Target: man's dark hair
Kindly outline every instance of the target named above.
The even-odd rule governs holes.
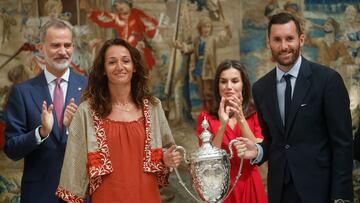
[[[297,18],[290,14],[285,12],[281,12],[281,13],[276,14],[272,16],[268,25],[268,38],[270,35],[271,28],[273,24],[284,24],[288,23],[292,21],[295,23],[296,29],[297,32],[299,36],[302,34],[301,26],[299,21]]]

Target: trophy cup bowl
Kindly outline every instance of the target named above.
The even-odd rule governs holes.
[[[183,151],[185,161],[188,165],[191,177],[191,183],[196,192],[201,199],[196,198],[185,185],[176,168],[175,171],[179,181],[179,182],[194,199],[199,202],[204,202],[215,203],[224,200],[232,191],[241,175],[241,172],[243,163],[243,159],[241,159],[240,167],[235,181],[233,186],[229,191],[230,179],[230,160],[233,156],[232,145],[239,140],[232,140],[229,144],[230,155],[227,154],[225,150],[214,147],[211,143],[212,134],[207,130],[209,126],[206,116],[202,122],[203,131],[200,136],[203,144],[187,158],[186,155],[186,151],[182,146],[177,146],[177,150]]]

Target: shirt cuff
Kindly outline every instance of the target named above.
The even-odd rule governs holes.
[[[39,131],[41,126],[38,126],[35,130],[36,143],[39,145],[40,144],[44,141],[49,137],[49,133],[45,138],[43,138],[40,136],[40,132]]]
[[[255,145],[257,148],[258,154],[257,152],[257,157],[254,159],[250,160],[250,164],[253,165],[260,163],[263,157],[263,151],[262,147],[258,144],[255,144]]]

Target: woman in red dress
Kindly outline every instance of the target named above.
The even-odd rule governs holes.
[[[237,60],[225,60],[218,66],[215,77],[214,82],[215,100],[217,105],[211,112],[201,112],[198,118],[197,125],[197,135],[200,135],[203,130],[201,126],[202,120],[206,117],[210,125],[209,130],[214,136],[212,143],[216,147],[224,149],[229,153],[228,149],[228,145],[230,141],[239,137],[245,137],[256,142],[261,142],[263,138],[256,113],[252,102],[250,83],[244,66]],[[234,189],[227,199],[224,200],[224,203],[267,203],[267,199],[264,187],[257,166],[251,165],[249,160],[244,160],[242,174]],[[231,166],[231,183],[230,188],[232,187],[239,169],[240,159],[236,155],[230,160]]]
[[[82,96],[82,101],[70,125],[67,146],[59,186],[56,192],[57,196],[68,202],[84,202],[89,195],[92,203],[121,203],[125,202],[138,203],[161,203],[159,188],[167,185],[170,169],[178,166],[182,159],[181,153],[173,151],[175,148],[174,141],[159,99],[151,95],[148,85],[149,73],[143,63],[140,52],[123,39],[112,39],[105,42],[96,58],[92,69],[89,75],[89,83]]]

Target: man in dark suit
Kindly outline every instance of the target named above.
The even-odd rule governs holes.
[[[268,26],[268,46],[271,50],[273,58],[277,64],[275,68],[256,82],[253,86],[253,95],[264,137],[264,141],[257,145],[246,139],[242,139],[242,144],[237,145],[239,156],[251,159],[252,164],[260,164],[268,160],[268,195],[270,203],[326,203],[333,202],[340,203],[353,201],[352,175],[352,140],[351,117],[349,107],[349,97],[341,76],[332,69],[309,61],[302,56],[300,48],[304,45],[304,36],[298,20],[288,13],[280,13],[272,16]]]
[[[4,150],[8,157],[14,160],[18,160],[24,158],[24,167],[21,185],[21,203],[57,203],[62,202],[55,195],[55,191],[58,185],[65,149],[67,138],[67,129],[77,108],[82,90],[86,84],[86,78],[77,74],[69,69],[74,48],[72,26],[66,22],[58,20],[52,20],[47,23],[41,28],[39,49],[44,57],[46,66],[43,72],[35,78],[14,86],[11,91],[6,110],[6,141]]]

